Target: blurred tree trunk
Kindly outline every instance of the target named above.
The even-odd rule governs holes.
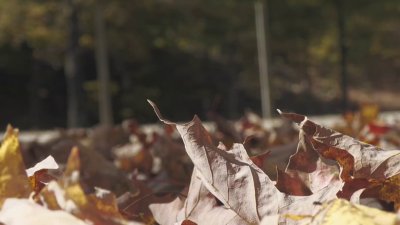
[[[261,98],[262,118],[271,118],[271,110],[270,83],[269,80],[269,64],[268,59],[269,47],[268,43],[269,39],[268,35],[269,31],[268,9],[268,2],[265,0],[263,1],[258,1],[254,3],[255,9],[255,14],[256,32],[257,42],[258,58],[259,68],[260,86]],[[267,10],[264,9],[264,3],[267,7]],[[268,14],[265,17],[264,14]]]
[[[81,102],[83,91],[82,92],[81,67],[79,57],[79,53],[80,49],[79,42],[80,34],[79,27],[78,12],[77,7],[74,0],[66,0],[68,13],[68,27],[69,33],[67,46],[66,50],[65,65],[65,71],[67,87],[67,126],[70,128],[77,127],[82,125],[81,116]]]
[[[95,26],[96,50],[96,59],[97,71],[98,83],[98,87],[99,111],[99,116],[100,124],[105,125],[112,125],[113,123],[112,111],[110,89],[110,80],[108,60],[108,56],[106,40],[105,26],[104,22],[102,6],[97,1],[96,5]]]

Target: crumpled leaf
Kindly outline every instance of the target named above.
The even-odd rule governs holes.
[[[284,174],[281,173],[281,177],[278,176],[277,181],[278,185],[285,182],[279,179],[291,177],[291,180],[298,185],[305,186],[300,189],[305,190],[306,187],[311,193],[315,193],[334,182],[341,182],[339,179],[339,168],[334,164],[320,157],[318,153],[315,149],[303,130],[300,129],[299,134],[299,141],[296,152],[290,156],[289,161],[286,167]],[[288,187],[287,185],[283,186],[279,186],[281,191],[286,190],[285,193],[294,194],[296,190],[294,186]],[[306,191],[302,195],[307,195],[311,194]],[[296,195],[301,195],[298,188]],[[296,177],[296,181],[292,180]],[[289,176],[285,176],[286,173]],[[288,182],[288,179],[284,180]]]
[[[387,178],[396,175],[400,172],[400,151],[396,150],[384,150],[377,147],[359,141],[355,139],[319,125],[309,120],[304,116],[292,113],[282,113],[283,116],[292,120],[300,125],[300,129],[304,132],[305,136],[309,141],[317,152],[323,157],[337,161],[342,168],[341,177],[344,180],[355,178],[363,178],[367,177],[377,179]]]
[[[291,196],[281,193],[275,186],[273,181],[259,168],[251,161],[242,144],[234,144],[231,149],[221,149],[213,145],[211,138],[196,115],[190,123],[180,124],[176,124],[163,118],[155,104],[149,101],[160,120],[167,124],[175,125],[182,138],[187,152],[195,166],[196,175],[207,190],[226,208],[237,214],[237,218],[241,219],[243,224],[259,224],[263,218],[276,215],[280,213],[289,214],[313,214],[318,212],[319,206],[314,206],[314,202],[323,202],[337,198],[336,194],[342,187],[342,183],[336,183],[326,187],[311,196]],[[279,218],[280,222],[291,224],[286,218]],[[198,182],[193,182],[193,176],[191,185],[198,184]],[[202,222],[191,219],[192,221],[197,223]],[[190,194],[188,196],[188,203]]]
[[[284,195],[277,190],[273,183],[267,175],[251,161],[243,145],[241,144],[235,144],[227,151],[220,149],[213,145],[211,137],[202,125],[199,118],[196,115],[191,122],[183,124],[176,124],[164,119],[154,103],[150,102],[161,121],[168,124],[175,125],[183,140],[187,152],[194,164],[197,171],[197,175],[202,180],[202,184],[226,207],[232,210],[244,221],[248,224],[259,224],[262,217],[267,215],[278,214],[278,207]]]
[[[350,197],[354,191],[365,188],[370,189],[369,194],[389,202],[394,202],[399,209],[400,204],[400,193],[397,191],[400,187],[400,150],[385,150],[375,146],[364,143],[345,135],[319,125],[309,120],[304,116],[292,113],[282,113],[283,116],[299,124],[300,128],[300,132],[303,132],[304,139],[304,143],[308,143],[308,147],[306,151],[313,155],[312,150],[316,151],[322,157],[336,161],[340,167],[340,177],[345,184],[341,196],[345,196]]]
[[[9,125],[7,128],[0,150],[0,204],[1,206],[5,199],[13,197],[18,198],[24,198],[28,197],[32,190],[30,186],[29,180],[25,170],[25,168],[20,150],[20,145],[18,139],[18,130],[14,129]]]

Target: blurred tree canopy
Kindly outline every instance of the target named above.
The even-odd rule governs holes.
[[[256,35],[254,21],[254,1],[232,0],[163,0],[129,1],[125,0],[99,1],[104,10],[110,66],[112,100],[115,120],[120,121],[124,118],[132,117],[144,122],[154,122],[154,117],[145,100],[149,98],[157,102],[170,119],[190,119],[195,112],[204,118],[210,109],[235,119],[247,108],[260,112],[260,97],[257,58]],[[2,105],[0,112],[0,125],[11,122],[20,127],[43,128],[66,125],[66,81],[64,73],[64,64],[68,38],[68,12],[67,1],[51,0],[0,0],[0,101]],[[301,113],[332,113],[340,111],[339,55],[336,0],[268,0],[271,92],[275,108],[295,110]],[[345,2],[344,9],[347,37],[349,85],[351,89],[373,91],[381,89],[396,90],[400,80],[400,5],[397,0],[354,0]],[[76,5],[79,25],[79,53],[82,87],[82,127],[98,123],[97,106],[97,82],[95,60],[94,7],[96,0],[70,0]]]

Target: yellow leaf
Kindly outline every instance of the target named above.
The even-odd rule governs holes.
[[[63,179],[60,180],[60,182],[64,188],[65,192],[67,198],[72,200],[76,204],[80,207],[86,207],[88,202],[88,200],[81,186],[79,181],[80,171],[80,162],[79,149],[75,146],[71,151],[66,165],[66,169],[64,173]]]
[[[77,206],[82,207],[86,207],[88,203],[88,200],[80,184],[78,183],[76,183],[65,188],[65,191],[67,199],[71,199]]]
[[[66,169],[64,173],[64,178],[68,178],[72,179],[69,181],[73,182],[77,182],[79,179],[80,166],[80,162],[79,149],[76,147],[74,147],[71,151],[66,165]]]
[[[5,199],[12,197],[21,198],[28,197],[32,190],[31,189],[29,180],[26,173],[25,168],[20,150],[20,145],[18,139],[18,131],[14,129],[9,125],[7,128],[2,144],[0,148],[0,205],[2,205]]]
[[[362,123],[365,124],[367,124],[377,119],[379,114],[379,108],[377,105],[373,104],[363,104],[361,107],[360,111]]]
[[[323,208],[311,221],[310,225],[396,225],[396,214],[392,213],[385,212],[378,209],[366,207],[366,206],[355,204],[353,204],[348,201],[341,199],[336,199],[327,204]]]
[[[289,214],[285,214],[281,216],[287,218],[291,220],[298,221],[309,218],[311,218],[311,216],[309,215],[297,215]]]

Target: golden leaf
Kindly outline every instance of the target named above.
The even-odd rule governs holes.
[[[373,104],[363,104],[360,109],[361,121],[363,124],[367,124],[377,119],[379,114],[379,108],[377,105]]]
[[[86,207],[88,203],[88,200],[80,184],[78,183],[70,185],[69,186],[65,188],[65,192],[66,196],[67,199],[71,199],[78,207]]]
[[[73,179],[69,181],[76,182],[79,177],[80,168],[80,162],[79,149],[76,147],[74,147],[71,151],[66,165],[66,169],[64,173],[64,180],[65,178],[69,178]],[[76,177],[77,175],[78,177]]]
[[[385,212],[378,209],[366,207],[366,206],[351,203],[345,200],[340,199],[336,199],[325,205],[321,211],[312,219],[310,225],[370,225],[396,225],[396,214],[392,213]]]
[[[18,139],[18,131],[14,129],[9,125],[6,131],[3,142],[0,148],[0,204],[1,206],[6,198],[15,197],[19,198],[28,197],[32,190],[31,189],[29,180],[26,173],[25,168],[20,150],[20,145]]]

